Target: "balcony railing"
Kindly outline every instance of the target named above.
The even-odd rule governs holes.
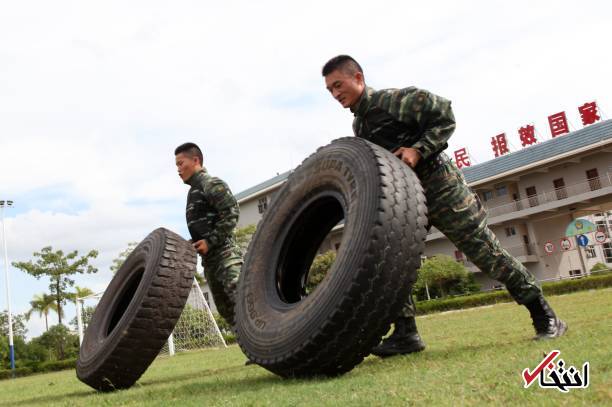
[[[501,205],[491,206],[484,204],[488,214],[489,219],[498,216],[522,210],[526,208],[535,207],[549,202],[560,201],[585,193],[612,186],[611,177],[612,179],[612,173],[606,173],[605,177],[592,178],[585,182],[568,186],[561,187],[535,195],[529,196],[525,198]],[[428,234],[440,233],[440,231],[432,226]]]
[[[607,172],[606,177],[600,177],[592,178],[585,182],[568,186],[561,187],[556,189],[529,196],[525,198],[509,203],[492,207],[487,207],[487,211],[490,218],[522,210],[527,208],[539,206],[547,203],[564,200],[585,193],[612,186],[611,178],[611,174]]]

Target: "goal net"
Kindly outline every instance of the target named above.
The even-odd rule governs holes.
[[[179,352],[214,347],[226,347],[226,344],[217,324],[200,287],[195,278],[184,309],[169,339],[162,349],[159,355],[166,354],[172,355],[176,352]]]
[[[160,352],[160,355],[172,355],[176,352],[180,352],[215,347],[227,347],[224,339],[198,283],[194,280],[185,307],[173,332]],[[77,298],[77,322],[80,343],[82,341],[84,332],[95,309],[95,306],[103,294],[99,293],[83,298]]]

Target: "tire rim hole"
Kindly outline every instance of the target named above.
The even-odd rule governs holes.
[[[295,304],[314,292],[317,286],[324,278],[327,270],[331,270],[331,264],[339,247],[339,243],[342,238],[342,231],[334,230],[336,226],[342,223],[345,216],[341,195],[334,193],[326,193],[314,197],[306,203],[294,221],[289,227],[277,264],[276,277],[276,285],[278,294],[281,300],[288,304]],[[313,267],[313,260],[321,251],[326,252],[331,249],[335,254],[325,254],[325,267]],[[322,248],[321,246],[330,235],[334,237],[331,241],[331,247]]]
[[[144,266],[136,270],[129,279],[129,280],[124,286],[120,293],[116,302],[116,307],[112,314],[107,332],[107,336],[111,334],[111,333],[119,322],[130,304],[142,279],[145,270]]]

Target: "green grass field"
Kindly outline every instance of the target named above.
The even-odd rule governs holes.
[[[612,405],[612,289],[602,289],[548,298],[555,309],[570,325],[567,335],[554,341],[532,342],[533,330],[526,310],[514,304],[504,304],[417,318],[428,348],[420,354],[396,357],[383,360],[370,356],[350,373],[338,378],[317,378],[306,380],[284,380],[257,366],[244,366],[245,358],[236,345],[224,350],[208,350],[157,359],[133,389],[106,394],[97,393],[77,380],[74,370],[33,376],[0,382],[0,406],[48,405],[286,405],[484,405]],[[590,362],[590,388],[573,389],[566,395],[553,388],[543,389],[535,383],[528,389],[524,389],[521,373],[524,368],[534,369],[544,354],[557,348],[566,363],[580,368],[585,361]]]

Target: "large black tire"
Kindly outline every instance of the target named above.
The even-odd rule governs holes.
[[[110,283],[96,308],[85,334],[77,363],[77,375],[80,380],[97,390],[108,391],[130,387],[136,382],[156,357],[171,333],[183,310],[192,284],[196,267],[196,254],[190,243],[171,231],[159,228],[147,236],[133,251],[125,261]]]
[[[248,358],[263,367],[283,377],[342,374],[360,363],[388,330],[392,321],[397,317],[415,280],[426,235],[426,202],[419,180],[410,168],[390,153],[378,146],[358,138],[344,138],[332,142],[307,159],[291,175],[272,201],[259,225],[250,245],[241,274],[236,311],[237,320],[236,329],[238,343]],[[304,293],[309,268],[318,248],[330,230],[343,218],[345,224],[341,245],[334,264],[323,280],[308,296]]]

